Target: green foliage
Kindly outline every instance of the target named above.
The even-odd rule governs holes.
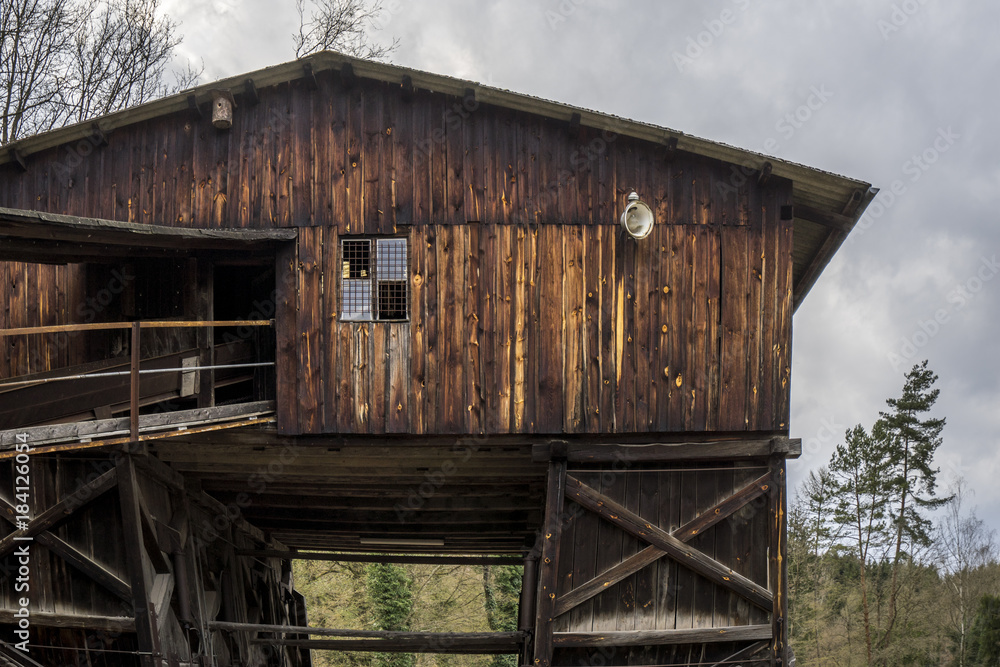
[[[368,600],[371,610],[371,625],[374,630],[387,631],[404,631],[410,629],[410,622],[413,610],[413,581],[404,568],[398,565],[374,563],[366,566],[366,587]],[[372,663],[374,667],[413,667],[416,663],[415,654],[389,653],[374,653]]]
[[[522,577],[522,567],[513,565],[490,566],[485,564],[482,568],[484,597],[484,605],[490,630],[496,632],[512,632],[518,629],[518,614]],[[516,655],[497,655],[492,658],[490,667],[516,667],[518,663]]]
[[[1000,596],[986,595],[980,601],[970,635],[970,664],[983,667],[1000,667]]]

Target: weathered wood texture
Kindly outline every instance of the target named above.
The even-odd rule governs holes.
[[[284,433],[515,433],[787,430],[791,296],[791,221],[779,220],[780,205],[791,204],[791,182],[772,177],[764,187],[727,164],[679,152],[667,159],[666,147],[584,127],[577,132],[554,120],[421,90],[405,103],[398,87],[361,79],[347,91],[333,72],[321,72],[315,91],[298,81],[260,90],[260,104],[239,104],[231,131],[220,133],[188,111],[115,130],[107,147],[90,147],[83,156],[65,147],[35,154],[28,173],[0,166],[0,205],[179,227],[224,228],[301,227],[296,251],[279,262],[279,308],[279,375],[299,370],[280,387],[279,424]],[[342,324],[337,316],[340,236],[359,233],[409,235],[411,321],[406,324]],[[78,306],[98,287],[75,267],[2,264],[0,276],[10,295],[0,310],[0,328],[78,321]],[[0,373],[16,375],[73,363],[75,351],[38,336],[6,340]],[[616,223],[626,196],[636,189],[655,211],[658,223],[650,237],[638,243],[621,234]]]
[[[211,642],[220,664],[266,664],[265,648],[251,643],[252,633],[209,634],[208,622],[226,620],[297,624],[302,615],[282,594],[281,583],[291,584],[287,561],[237,556],[236,550],[258,549],[269,544],[262,534],[220,503],[197,491],[185,491],[181,476],[157,461],[92,454],[32,456],[28,476],[32,542],[11,542],[16,506],[26,498],[10,497],[10,491],[0,492],[0,571],[9,574],[0,578],[0,608],[17,611],[20,597],[30,598],[32,656],[46,664],[69,664],[100,643],[102,659],[112,666],[138,665],[135,650],[154,650],[171,665],[191,660],[193,652],[186,623]],[[29,544],[28,570],[30,591],[15,590],[20,557],[12,549]],[[16,489],[13,465],[6,463],[0,466],[0,481],[5,489]],[[0,617],[0,632],[11,638],[14,619],[10,613]],[[299,648],[284,649],[288,665],[303,665]],[[126,513],[132,525],[123,530]],[[144,606],[138,614],[134,602]]]

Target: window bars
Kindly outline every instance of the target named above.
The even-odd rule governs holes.
[[[341,289],[341,319],[345,321],[399,321],[408,319],[407,270],[407,240],[403,238],[368,239],[341,239],[342,274]]]

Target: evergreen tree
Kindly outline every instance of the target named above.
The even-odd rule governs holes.
[[[986,595],[981,599],[976,617],[970,634],[971,664],[983,667],[1000,667],[1000,596]]]
[[[884,443],[891,467],[889,482],[892,494],[892,518],[895,525],[895,541],[886,628],[879,642],[881,648],[887,647],[891,642],[899,612],[899,576],[905,560],[912,557],[912,547],[926,547],[930,545],[931,522],[922,511],[935,509],[948,502],[949,498],[935,498],[937,468],[932,467],[933,458],[942,441],[941,435],[946,419],[925,416],[933,408],[940,391],[933,386],[938,377],[929,368],[926,360],[916,365],[907,373],[901,397],[886,400],[890,410],[882,412],[873,429],[873,436]]]
[[[412,580],[403,567],[397,565],[373,563],[366,567],[366,590],[370,606],[373,629],[383,631],[408,631],[414,603]],[[416,663],[415,654],[389,653],[375,653],[371,664],[375,667],[413,667]]]
[[[505,565],[497,566],[483,565],[483,576],[484,604],[490,630],[496,632],[512,632],[518,630],[518,620],[519,602],[521,587],[522,567],[514,565]],[[491,667],[514,667],[518,664],[517,655],[494,655],[491,663]]]

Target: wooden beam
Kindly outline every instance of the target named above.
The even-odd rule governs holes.
[[[237,550],[237,555],[265,558],[277,558],[291,560],[305,560],[347,562],[414,564],[482,565],[519,565],[524,562],[520,557],[489,556],[478,556],[426,555],[422,556],[383,554],[358,554],[268,550]]]
[[[15,429],[0,432],[0,447],[10,447],[15,445],[17,433],[27,434],[30,442],[40,445],[57,442],[82,441],[127,434],[128,430],[128,418],[113,418],[104,420],[98,420]],[[144,433],[160,430],[176,429],[181,426],[188,428],[207,423],[273,413],[275,406],[273,401],[255,402],[154,414],[140,416],[140,431]]]
[[[134,618],[128,617],[119,617],[67,614],[31,611],[30,620],[32,626],[45,627],[103,630],[125,633],[134,631]],[[14,616],[14,610],[6,609],[0,609],[0,624],[13,624],[17,622]]]
[[[773,168],[772,163],[766,160],[759,170],[757,184],[762,188],[768,181],[771,175]]]
[[[30,521],[26,530],[22,531],[15,531],[0,541],[0,558],[6,557],[14,548],[15,542],[13,538],[35,536],[61,522],[74,512],[103,494],[115,486],[117,474],[115,470],[109,470],[97,478],[80,487],[77,491],[66,496]],[[14,525],[15,512],[10,503],[4,499],[0,498],[0,514]]]
[[[557,599],[555,614],[560,615],[577,606],[664,556],[667,552],[654,546],[649,546],[641,551],[570,591]],[[770,484],[770,472],[745,487],[732,496],[718,503],[671,533],[675,537],[681,541],[686,542],[723,520],[768,491]]]
[[[702,460],[728,460],[744,458],[765,458],[787,446],[790,439],[775,437],[749,439],[696,442],[632,444],[594,443],[579,444],[571,443],[565,446],[565,456],[570,463],[612,463],[627,464],[648,462],[653,463],[669,463]],[[542,444],[532,447],[532,459],[536,461],[550,460],[552,445]]]
[[[712,581],[744,597],[765,610],[771,610],[774,600],[767,590],[703,553],[686,545],[680,540],[571,476],[567,476],[566,485],[567,497],[638,538],[661,549],[681,564]]]
[[[412,77],[408,75],[404,75],[401,80],[402,100],[406,103],[412,102],[414,95],[414,89]]]
[[[92,560],[83,553],[50,531],[44,531],[34,538],[40,544],[88,577],[92,579],[121,599],[130,603],[132,599],[129,585],[114,573]]]
[[[252,106],[256,106],[259,102],[259,95],[253,78],[247,78],[244,82],[244,95]]]
[[[770,497],[770,536],[769,563],[770,587],[773,592],[772,623],[772,649],[776,664],[787,665],[788,641],[787,606],[788,605],[786,545],[787,541],[785,463],[784,457],[774,456],[771,462],[771,474],[774,480]]]
[[[524,634],[516,631],[507,633],[382,633],[386,635],[396,635],[391,638],[377,639],[306,640],[302,639],[259,638],[249,640],[250,644],[295,647],[322,650],[397,653],[462,654],[517,654],[524,640]]]
[[[555,632],[554,645],[560,648],[580,648],[610,646],[642,646],[692,644],[744,641],[758,641],[770,639],[770,625],[747,625],[698,629],[682,629],[631,631],[614,631],[601,633],[563,632]]]
[[[826,211],[800,203],[795,205],[794,211],[797,218],[825,226],[840,232],[847,233],[852,229],[855,223],[854,218],[830,211]]]
[[[123,533],[123,547],[131,583],[132,601],[135,614],[135,630],[137,638],[138,650],[143,654],[140,663],[142,667],[160,667],[160,656],[154,655],[154,651],[158,643],[157,630],[150,608],[150,589],[146,577],[146,557],[143,546],[139,502],[140,489],[137,483],[132,454],[124,453],[117,462]]]
[[[567,461],[550,461],[548,475],[545,517],[541,537],[541,550],[536,601],[536,612],[533,654],[535,667],[550,667],[553,658],[552,627],[556,615],[555,608],[557,591],[558,573],[562,529],[565,521],[563,511],[567,477]]]
[[[13,665],[13,667],[42,667],[44,666],[32,659],[28,653],[23,652],[4,641],[0,639],[0,663],[7,665]],[[35,616],[33,612],[32,618]]]
[[[130,393],[129,432],[130,441],[139,442],[139,416],[140,394],[140,361],[141,355],[140,322],[132,322],[131,334]]]
[[[770,642],[766,640],[750,645],[739,650],[720,661],[713,664],[711,667],[727,667],[738,661],[751,657],[757,653],[768,648]]]

